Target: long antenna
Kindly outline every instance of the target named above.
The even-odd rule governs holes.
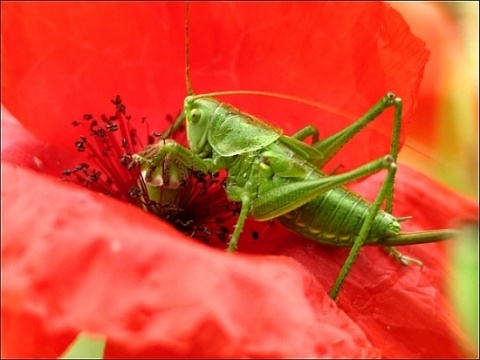
[[[214,92],[197,95],[195,95],[195,98],[213,97],[217,96],[240,95],[254,95],[271,97],[290,101],[295,102],[319,109],[330,113],[336,115],[352,120],[356,120],[360,116],[349,112],[340,110],[339,109],[322,103],[291,95],[284,94],[265,91],[251,90],[232,90],[230,91],[224,91]]]
[[[190,65],[189,42],[189,3],[187,0],[185,3],[185,66],[186,86],[188,95],[194,95],[190,79]]]

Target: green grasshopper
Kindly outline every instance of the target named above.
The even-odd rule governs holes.
[[[312,126],[306,126],[291,136],[283,135],[283,131],[214,98],[234,92],[220,92],[195,95],[190,82],[188,48],[188,10],[187,6],[186,32],[186,84],[188,95],[185,99],[183,108],[185,119],[181,118],[174,128],[185,121],[189,149],[172,140],[166,141],[152,151],[134,155],[134,161],[145,170],[143,174],[147,182],[154,170],[167,159],[186,168],[206,174],[226,170],[228,174],[225,189],[228,199],[241,203],[241,211],[226,251],[235,252],[247,215],[260,222],[275,219],[288,228],[305,237],[328,245],[352,247],[350,252],[329,294],[332,299],[337,299],[340,289],[360,250],[363,245],[385,246],[388,252],[405,265],[411,263],[422,264],[417,260],[403,255],[392,246],[433,242],[455,237],[459,231],[449,229],[419,232],[401,232],[400,222],[407,218],[396,218],[392,215],[393,201],[393,187],[399,148],[402,117],[402,100],[391,93],[386,94],[358,120],[332,136],[319,140],[318,130]],[[340,175],[328,175],[320,170],[346,143],[389,107],[394,107],[392,140],[390,154]],[[372,204],[346,188],[345,184],[380,171],[387,170],[386,178]],[[269,92],[235,92],[271,96]],[[314,140],[310,146],[303,141],[310,137]],[[382,202],[386,203],[385,209],[381,210]]]

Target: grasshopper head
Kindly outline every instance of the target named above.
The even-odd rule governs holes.
[[[192,96],[186,96],[184,103],[184,108],[187,125],[186,124],[188,142],[192,152],[196,154],[200,154],[209,150],[210,148],[207,143],[207,138],[210,120],[211,119],[215,109],[219,106],[219,102],[212,98],[202,98],[194,95]]]

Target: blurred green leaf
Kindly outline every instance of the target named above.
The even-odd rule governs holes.
[[[60,359],[71,359],[75,358],[88,359],[103,359],[104,351],[106,343],[106,338],[102,338],[97,336],[93,336],[82,332],[77,337],[67,349],[61,356]]]
[[[464,229],[464,235],[459,239],[453,243],[451,255],[453,270],[449,291],[452,302],[457,312],[460,322],[462,326],[475,348],[466,350],[478,352],[478,309],[479,305],[478,292],[479,273],[478,242],[479,237],[478,230],[478,225],[470,226]],[[472,345],[464,345],[469,349]]]

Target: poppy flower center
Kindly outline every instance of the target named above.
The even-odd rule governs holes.
[[[154,178],[145,176],[145,167],[140,166],[133,161],[133,154],[153,152],[165,141],[159,132],[150,132],[148,123],[144,117],[141,123],[145,130],[145,135],[141,137],[130,116],[126,114],[126,108],[119,95],[112,101],[116,109],[115,114],[111,116],[102,115],[99,121],[91,114],[85,114],[82,119],[73,121],[72,126],[85,129],[88,135],[81,134],[75,144],[77,151],[86,154],[86,160],[73,168],[63,171],[64,179],[71,181],[95,191],[135,205],[169,222],[184,234],[198,239],[206,243],[219,242],[224,246],[231,231],[227,221],[239,213],[239,205],[227,200],[224,190],[224,173],[204,174],[184,168],[183,172],[179,171],[175,165],[166,161],[156,164],[153,173]],[[184,127],[171,136],[179,143],[185,143],[186,139]],[[169,122],[173,121],[171,116],[166,116]]]

